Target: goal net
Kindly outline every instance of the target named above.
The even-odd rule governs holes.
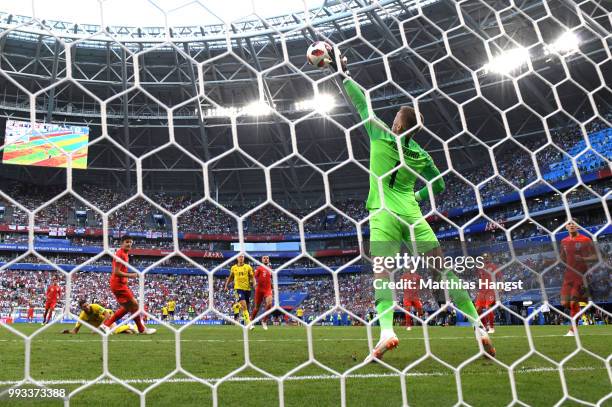
[[[348,0],[286,2],[275,11],[267,2],[190,2],[177,6],[151,0],[128,6],[101,1],[87,21],[63,21],[35,1],[30,17],[0,10],[0,126],[4,128],[0,198],[0,335],[1,349],[0,401],[47,397],[66,405],[84,403],[255,405],[422,405],[432,401],[453,405],[605,405],[610,402],[610,303],[612,104],[611,9],[608,1]],[[144,324],[158,330],[153,336],[104,334],[94,319],[85,319],[84,303],[117,311],[119,307],[107,284],[111,271],[125,264]],[[239,304],[238,277],[228,286],[227,277],[242,272],[240,256],[253,268],[272,269],[271,308],[263,302],[250,324]],[[330,66],[321,69],[306,62],[307,48],[320,40],[339,52]],[[391,301],[391,323],[401,346],[379,355],[379,338],[388,334],[381,301]],[[387,257],[383,268],[391,283],[413,282],[382,292],[373,273]],[[414,109],[412,124],[396,131],[396,113],[406,107]],[[398,261],[434,249],[438,264]],[[114,24],[111,15],[142,15],[147,24]],[[128,264],[116,252],[124,235],[134,240]],[[137,333],[135,313],[116,322],[126,334]],[[497,354],[493,358],[482,335],[493,340]],[[49,298],[52,285],[60,286],[57,304]],[[379,163],[398,160],[383,173]],[[49,309],[53,310],[46,325],[39,325]],[[435,285],[453,280],[460,286]]]

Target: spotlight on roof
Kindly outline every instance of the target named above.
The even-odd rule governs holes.
[[[219,107],[209,108],[204,111],[203,114],[204,117],[227,117],[237,115],[260,116],[264,116],[270,114],[272,109],[266,102],[256,101],[242,107],[228,106],[230,107]]]
[[[240,109],[240,113],[245,115],[254,116],[264,116],[270,114],[272,108],[266,103],[261,101],[257,101],[249,104],[244,107]]]
[[[490,62],[483,67],[486,72],[493,72],[503,74],[509,74],[527,63],[529,59],[529,51],[525,48],[521,47],[505,51],[491,60]]]
[[[557,53],[565,56],[570,55],[578,51],[579,47],[580,41],[579,37],[574,33],[570,31],[567,31],[556,39],[553,43],[546,46],[545,49],[546,54]]]
[[[293,108],[298,111],[309,110],[314,110],[320,113],[325,113],[331,111],[335,107],[336,103],[334,97],[328,94],[321,94],[316,97],[312,99],[309,99],[296,102]]]

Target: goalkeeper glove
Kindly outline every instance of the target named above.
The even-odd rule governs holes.
[[[330,61],[329,65],[333,71],[339,72],[347,76],[350,76],[349,72],[347,68],[347,56],[341,56],[338,47],[333,47],[332,61]],[[340,62],[340,68],[338,68],[338,62]]]

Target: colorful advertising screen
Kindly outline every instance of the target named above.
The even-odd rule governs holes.
[[[32,124],[31,122],[11,120],[6,120],[5,147],[3,151],[3,164],[9,164],[68,168],[68,161],[72,156],[72,168],[81,169],[87,168],[87,161],[89,133],[88,127],[41,123]]]

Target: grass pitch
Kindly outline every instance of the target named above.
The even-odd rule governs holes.
[[[357,368],[369,351],[366,327],[313,327],[310,350],[305,327],[272,327],[266,332],[259,327],[248,333],[249,341],[245,343],[243,329],[233,326],[193,326],[177,334],[162,325],[155,336],[120,335],[108,337],[108,368],[110,373],[137,390],[145,391],[146,404],[152,406],[209,406],[215,392],[220,406],[273,406],[283,400],[285,406],[341,406],[341,379],[332,372],[352,371],[345,380],[347,406],[401,406],[405,400],[411,406],[449,406],[458,402],[460,393],[465,402],[473,406],[504,406],[513,402],[511,380],[508,370],[495,362],[479,357],[467,364],[462,363],[479,352],[472,329],[456,327],[428,327],[429,357],[422,327],[409,331],[397,327],[400,347],[383,358],[389,367],[376,363]],[[612,355],[612,326],[589,326],[580,328],[581,351],[576,338],[564,337],[567,326],[535,326],[530,328],[534,353],[522,360],[531,350],[524,326],[498,327],[493,337],[500,362],[510,365],[520,360],[513,371],[517,399],[531,406],[552,406],[563,398],[562,376],[567,384],[567,392],[573,398],[590,403],[612,404],[612,400],[601,401],[612,392],[610,369],[603,360]],[[30,373],[33,379],[43,382],[49,388],[66,389],[67,394],[81,387],[70,399],[70,406],[137,406],[141,402],[138,395],[107,377],[83,389],[85,382],[94,380],[103,374],[103,342],[101,337],[83,330],[76,337],[57,333],[68,326],[55,324],[38,333],[31,341]],[[24,378],[25,342],[0,326],[0,393]],[[13,398],[4,395],[0,400],[0,406],[60,406],[65,403],[61,399]],[[259,369],[275,376],[289,375],[282,386],[264,373],[244,364],[247,358]],[[14,325],[17,329],[28,336],[41,327],[37,325]],[[213,388],[197,381],[193,377],[205,379],[212,387],[225,377],[226,381]],[[294,370],[309,360],[309,350],[317,361]],[[156,380],[169,376],[168,381],[156,387]],[[402,370],[410,367],[403,378],[394,369]],[[568,400],[563,406],[580,405],[577,401]],[[176,371],[178,362],[189,375]],[[378,337],[378,328],[372,328],[373,339]],[[561,373],[555,364],[564,361]],[[180,351],[176,341],[180,337]]]

